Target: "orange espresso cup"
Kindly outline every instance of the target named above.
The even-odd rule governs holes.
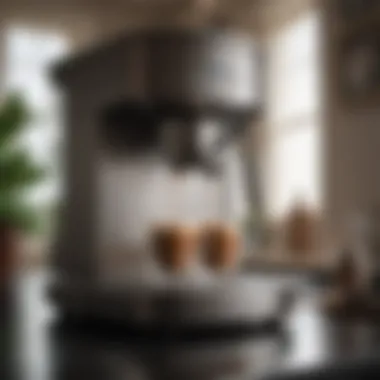
[[[154,229],[152,233],[152,243],[154,256],[159,264],[165,269],[174,272],[181,271],[188,267],[195,255],[194,255],[197,245],[197,233],[192,229],[178,225],[162,225]]]
[[[236,231],[232,228],[226,225],[220,224],[213,224],[205,227],[202,232],[202,255],[204,263],[211,269],[220,270],[230,269],[237,265],[238,257],[238,253],[240,245],[240,240]]]

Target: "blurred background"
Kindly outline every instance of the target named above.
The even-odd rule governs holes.
[[[326,61],[326,41],[330,40],[329,24],[335,24],[326,17],[326,5],[316,1],[253,1],[219,1],[217,6],[224,22],[248,30],[261,46],[265,80],[265,107],[259,121],[255,121],[252,139],[248,144],[259,164],[261,212],[271,240],[281,235],[281,225],[291,209],[301,204],[311,210],[330,228],[339,229],[342,217],[371,201],[376,202],[369,166],[371,136],[366,142],[359,128],[347,126],[344,119],[337,122],[335,118],[351,113],[350,109],[344,109],[324,86],[331,70]],[[27,263],[43,262],[53,241],[54,229],[57,221],[62,182],[62,133],[63,101],[59,90],[52,82],[51,65],[61,59],[129,29],[131,30],[153,25],[164,26],[177,25],[196,28],[206,24],[211,1],[166,0],[144,1],[131,0],[106,3],[54,2],[48,5],[24,1],[9,2],[2,5],[1,32],[2,85],[4,94],[16,93],[22,96],[32,115],[19,137],[19,143],[36,163],[48,169],[47,175],[28,188],[25,194],[33,207],[38,209],[38,230],[27,236],[27,243],[23,257]],[[367,161],[363,162],[362,150],[364,150]],[[356,133],[360,134],[362,140],[356,141]],[[354,175],[368,176],[357,180]],[[352,141],[358,142],[361,146],[352,146]],[[337,51],[337,45],[331,48],[332,53]]]
[[[347,246],[364,238],[357,223],[366,222],[366,246],[372,246],[368,261],[378,266],[380,233],[380,175],[379,171],[380,111],[380,5],[374,0],[112,0],[106,2],[99,0],[3,0],[0,5],[0,221],[0,253],[13,252],[2,257],[2,277],[4,281],[17,272],[40,270],[46,266],[54,249],[63,196],[65,96],[52,79],[52,65],[123,32],[141,29],[152,26],[198,28],[208,25],[212,13],[217,9],[219,24],[241,28],[249,32],[260,47],[263,88],[263,106],[259,118],[253,122],[250,138],[245,142],[245,149],[258,165],[250,174],[256,185],[246,223],[255,243],[244,264],[247,270],[258,265],[316,270],[331,268],[336,264],[336,256]],[[9,249],[8,234],[18,234],[17,250]]]
[[[270,239],[275,240],[280,236],[287,214],[297,205],[303,204],[317,216],[324,246],[334,244],[344,238],[345,222],[350,215],[377,208],[380,182],[377,178],[377,135],[376,88],[368,84],[376,81],[376,70],[371,69],[373,62],[366,63],[359,46],[373,43],[368,37],[376,29],[377,19],[362,1],[351,1],[350,5],[339,7],[340,2],[297,0],[218,1],[217,8],[224,23],[247,29],[260,44],[263,58],[264,94],[264,109],[259,121],[255,121],[251,147],[252,153],[259,162],[260,205]],[[28,191],[30,200],[39,210],[44,226],[38,233],[31,235],[26,260],[43,260],[47,253],[57,219],[61,185],[61,159],[63,103],[59,89],[52,84],[50,68],[53,63],[121,32],[156,25],[160,26],[177,25],[196,28],[207,24],[209,10],[214,6],[212,1],[169,0],[97,2],[53,2],[49,4],[19,0],[2,4],[1,33],[2,86],[4,94],[16,91],[24,98],[33,115],[20,137],[20,142],[38,163],[49,167],[49,175]],[[373,75],[375,79],[360,79],[360,71],[368,72],[363,77]]]

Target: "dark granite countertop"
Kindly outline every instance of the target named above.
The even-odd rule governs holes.
[[[286,319],[282,330],[266,334],[246,333],[233,336],[220,336],[209,339],[162,340],[119,333],[105,326],[77,325],[57,322],[57,313],[44,297],[44,289],[47,279],[46,272],[23,274],[17,284],[17,303],[13,315],[3,322],[3,331],[13,330],[16,340],[12,369],[22,379],[54,380],[79,379],[211,379],[259,379],[296,376],[300,378],[325,378],[327,369],[337,375],[337,369],[346,368],[342,378],[347,379],[356,374],[354,369],[370,367],[375,375],[367,378],[380,378],[380,361],[376,357],[380,347],[380,325],[357,321],[331,321],[318,310],[316,299],[319,292],[307,282],[304,289],[300,290],[295,307]],[[5,334],[2,338],[4,348],[8,343]],[[9,374],[0,378],[11,378]],[[2,357],[9,359],[9,354]]]

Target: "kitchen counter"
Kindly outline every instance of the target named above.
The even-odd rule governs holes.
[[[8,320],[9,327],[17,323],[17,343],[13,367],[23,379],[55,380],[78,379],[208,379],[264,379],[291,376],[309,376],[310,371],[318,371],[322,368],[340,368],[349,365],[359,368],[365,363],[375,363],[380,344],[380,326],[363,322],[340,322],[329,320],[318,309],[318,291],[305,280],[305,286],[298,292],[296,305],[284,320],[283,330],[264,334],[248,333],[226,336],[222,333],[212,339],[169,339],[163,340],[140,337],[135,334],[122,333],[103,325],[58,323],[57,312],[44,298],[44,291],[48,277],[46,272],[23,274],[17,286],[18,302],[16,317]]]

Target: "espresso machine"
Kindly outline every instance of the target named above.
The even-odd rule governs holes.
[[[258,48],[251,36],[243,32],[226,29],[202,30],[158,30],[136,31],[57,65],[54,74],[65,95],[65,189],[60,228],[54,259],[54,277],[52,292],[55,302],[65,315],[147,327],[158,326],[163,331],[184,327],[263,323],[276,317],[282,284],[275,283],[265,276],[245,276],[238,270],[240,260],[249,254],[242,226],[250,211],[249,193],[241,145],[261,108],[260,64]],[[239,234],[238,258],[232,268],[222,271],[205,268],[200,259],[200,248],[196,246],[185,269],[174,273],[161,267],[154,256],[150,236],[156,225],[175,223],[196,229],[205,224],[217,222],[227,224]]]

